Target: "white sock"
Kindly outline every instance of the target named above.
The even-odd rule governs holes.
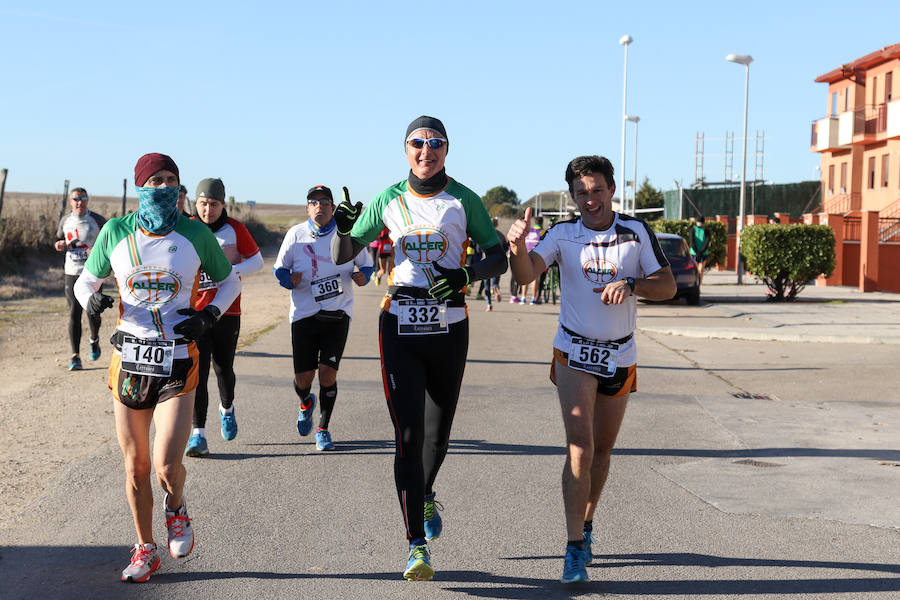
[[[193,428],[192,431],[192,435],[198,435],[205,438],[205,428]]]
[[[225,409],[220,403],[219,410],[220,414],[230,414],[234,412],[234,408],[233,406],[227,409]]]

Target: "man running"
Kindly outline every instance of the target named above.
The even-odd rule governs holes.
[[[205,428],[209,400],[208,381],[211,361],[215,372],[220,398],[219,413],[222,437],[226,442],[236,438],[238,428],[234,407],[236,377],[233,366],[240,329],[241,299],[240,294],[222,316],[197,342],[199,354],[199,376],[194,405],[192,433],[185,452],[187,456],[197,457],[209,454]],[[221,179],[208,178],[201,181],[196,188],[196,208],[198,219],[209,227],[232,266],[232,271],[240,276],[259,271],[263,266],[263,258],[256,243],[245,226],[228,215],[225,209],[225,188]],[[202,272],[195,309],[201,310],[216,298],[218,283]]]
[[[82,308],[74,294],[74,285],[83,268],[93,245],[106,219],[88,209],[89,196],[85,189],[79,187],[72,190],[69,200],[72,212],[61,218],[57,232],[57,238],[54,247],[57,251],[66,252],[64,269],[65,291],[69,313],[68,331],[72,353],[68,370],[82,370],[82,362],[80,356],[80,344],[82,333]],[[88,314],[88,321],[90,332],[90,361],[97,361],[102,353],[99,342],[100,317]]]
[[[320,421],[315,436],[317,450],[326,451],[335,449],[329,427],[337,395],[337,373],[346,342],[353,309],[353,284],[364,287],[372,274],[373,265],[368,252],[359,251],[351,261],[339,266],[333,263],[330,252],[331,239],[335,235],[334,202],[331,190],[322,184],[309,189],[307,196],[308,220],[291,228],[285,236],[274,264],[274,274],[280,285],[291,291],[291,331],[294,371],[294,388],[300,400],[297,427],[299,435],[306,436],[311,432],[316,396],[310,392],[317,371],[319,378]]]
[[[180,185],[178,199],[177,204],[177,208],[180,214],[189,218],[192,216],[186,209],[187,205],[187,189],[184,185]]]
[[[521,283],[531,282],[552,262],[559,264],[561,301],[558,330],[553,343],[553,359],[550,376],[557,388],[569,450],[562,477],[567,539],[562,583],[587,581],[586,565],[591,563],[592,521],[609,470],[610,458],[630,393],[636,391],[636,350],[633,335],[636,319],[636,296],[657,300],[671,299],[677,289],[667,261],[651,229],[642,220],[612,211],[612,198],[615,191],[612,163],[602,156],[581,156],[568,163],[565,178],[582,218],[559,222],[549,230],[531,253],[525,249],[531,208],[511,226],[508,235],[511,251],[510,264],[515,277]]]
[[[176,208],[180,173],[176,164],[168,155],[153,153],[142,156],[135,165],[135,179],[139,201],[138,211],[111,220],[104,226],[75,286],[76,299],[91,313],[97,315],[114,304],[113,299],[99,291],[104,278],[113,273],[120,293],[118,329],[111,340],[115,346],[109,370],[108,386],[112,392],[116,432],[125,462],[125,489],[138,539],[133,548],[131,562],[121,573],[122,582],[145,582],[161,565],[153,534],[153,492],[151,484],[151,463],[163,492],[169,551],[174,558],[186,557],[194,547],[193,523],[187,512],[184,491],[186,472],[182,462],[184,449],[189,436],[198,368],[196,343],[240,293],[241,283],[208,226],[183,217]],[[199,311],[193,308],[201,271],[220,284],[213,302]],[[151,423],[155,426],[151,451]]]

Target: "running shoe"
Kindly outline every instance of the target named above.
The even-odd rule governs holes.
[[[90,340],[90,352],[89,357],[91,361],[95,361],[99,359],[101,355],[101,348],[98,340]]]
[[[174,558],[182,558],[188,556],[192,551],[194,544],[194,536],[191,519],[189,517],[186,510],[186,503],[184,498],[180,507],[174,512],[169,510],[167,502],[168,498],[168,494],[166,494],[164,503],[167,531],[168,529],[168,545],[170,553]]]
[[[519,298],[516,296],[511,296],[509,302],[515,304],[519,303]]]
[[[478,300],[483,300],[484,298],[483,294],[480,294],[480,293],[476,295],[475,299]]]
[[[430,581],[434,575],[434,570],[431,565],[429,548],[426,544],[422,544],[409,549],[408,563],[403,574],[404,578],[410,581]]]
[[[316,398],[314,394],[309,394],[308,399],[309,404],[308,408],[304,409],[300,406],[297,421],[297,428],[298,432],[301,436],[305,436],[309,434],[313,425],[313,412],[316,402]]]
[[[331,438],[329,431],[324,429],[320,429],[315,432],[316,448],[320,451],[327,451],[334,450],[335,446]]]
[[[234,408],[233,405],[230,412],[222,412],[221,406],[220,409],[221,435],[226,442],[235,439],[238,432],[238,427]]]
[[[486,312],[490,312],[494,310],[493,309],[492,305],[487,305],[485,309]]]
[[[584,547],[585,565],[589,565],[592,564],[592,540],[592,532],[588,531],[583,532],[584,543]]]
[[[79,355],[74,355],[71,360],[70,364],[68,368],[71,371],[78,370],[82,370],[82,363]]]
[[[496,290],[496,298],[497,302],[502,302],[502,295],[500,291],[498,290]]]
[[[585,565],[585,552],[571,545],[567,545],[564,561],[564,571],[561,579],[561,583],[568,584],[588,581],[588,577]]]
[[[435,493],[425,494],[424,501],[424,527],[426,540],[438,539],[442,531],[442,519],[438,511],[443,509],[442,505],[435,501]]]
[[[186,456],[193,457],[198,457],[210,454],[209,453],[207,442],[205,438],[199,434],[193,434],[189,439],[185,454]]]
[[[155,545],[151,543],[135,544],[132,550],[131,563],[122,571],[121,580],[125,582],[144,582],[148,580],[151,574],[160,568],[161,562]]]

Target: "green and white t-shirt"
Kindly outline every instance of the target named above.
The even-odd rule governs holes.
[[[97,283],[113,272],[120,296],[118,329],[143,339],[178,339],[172,328],[187,317],[175,311],[195,306],[201,269],[217,282],[229,277],[232,267],[210,229],[202,223],[182,216],[173,231],[161,236],[148,234],[138,226],[136,212],[123,217],[112,219],[102,228],[75,289],[79,302],[86,306],[91,294],[98,289]],[[240,289],[239,279],[237,285],[221,287],[212,303],[223,312],[230,306]]]
[[[351,231],[352,239],[364,246],[375,240],[383,228],[387,227],[394,244],[394,266],[389,278],[390,285],[429,289],[438,277],[431,266],[433,261],[447,268],[459,268],[465,265],[466,251],[470,237],[483,248],[489,248],[499,243],[489,216],[479,196],[452,178],[448,178],[448,184],[442,191],[427,197],[419,195],[409,188],[407,180],[402,181],[381,192],[366,208]],[[448,322],[461,321],[466,315],[464,307],[448,309]],[[382,307],[396,315],[396,308],[386,301]]]

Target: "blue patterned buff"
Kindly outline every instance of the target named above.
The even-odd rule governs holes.
[[[177,201],[180,187],[136,187],[139,200],[139,207],[137,213],[138,223],[143,229],[153,234],[160,235],[167,234],[175,228],[180,215],[177,209]]]
[[[329,223],[324,226],[320,228],[311,217],[308,220],[308,225],[312,236],[316,238],[321,237],[327,235],[335,228],[336,224],[335,220],[333,218]]]

